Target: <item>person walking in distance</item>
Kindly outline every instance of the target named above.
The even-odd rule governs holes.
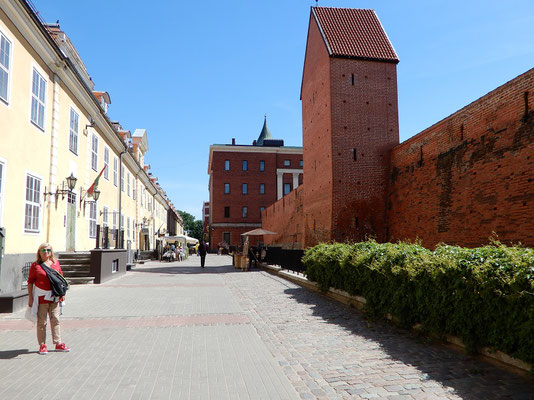
[[[43,243],[38,248],[35,262],[31,265],[28,280],[28,306],[32,309],[32,313],[37,315],[37,337],[39,345],[39,354],[43,355],[48,354],[46,343],[46,329],[48,316],[50,321],[53,343],[56,345],[55,350],[61,352],[67,352],[71,350],[61,341],[60,320],[59,322],[60,310],[60,304],[64,299],[64,297],[54,297],[52,293],[52,289],[50,281],[42,265],[44,265],[58,272],[63,275],[59,262],[55,257],[51,245],[47,243]]]
[[[205,240],[201,240],[201,241],[198,248],[198,254],[200,255],[201,261],[201,267],[204,268],[205,264],[205,260],[207,252],[207,244],[203,241]]]

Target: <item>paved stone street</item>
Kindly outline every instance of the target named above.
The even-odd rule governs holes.
[[[126,275],[101,285],[73,286],[69,292],[62,319],[63,339],[73,350],[69,353],[51,353],[45,356],[38,355],[34,328],[23,317],[23,312],[0,315],[0,399],[349,399],[534,399],[534,382],[441,346],[427,343],[411,334],[385,324],[366,322],[358,312],[263,271],[242,272],[234,269],[228,256],[208,255],[206,269],[199,268],[199,258],[193,256],[184,262],[165,263],[151,262],[137,267]],[[49,331],[47,344],[52,347]]]

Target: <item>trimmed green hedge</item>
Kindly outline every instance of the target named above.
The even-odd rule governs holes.
[[[379,244],[373,241],[352,244],[321,244],[306,251],[303,259],[308,279],[317,283],[322,291],[327,291],[330,287],[346,291],[350,294],[363,296],[367,301],[364,309],[370,316],[383,318],[389,313],[406,328],[420,322],[427,333],[438,336],[451,335],[460,337],[470,352],[485,347],[501,351],[534,365],[534,250],[517,246],[508,247],[496,241],[485,247],[470,249],[440,244],[433,252],[419,245],[400,242]]]

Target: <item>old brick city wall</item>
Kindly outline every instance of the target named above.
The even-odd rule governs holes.
[[[501,241],[521,242],[528,246],[534,246],[534,113],[534,69],[531,69],[396,147],[392,153],[388,220],[390,241],[419,238],[425,247],[432,247],[441,242],[471,247],[487,243],[493,231]]]
[[[520,242],[528,246],[534,245],[534,70],[531,69],[392,149],[390,161],[389,194],[387,200],[387,241],[420,239],[424,246],[431,248],[440,242],[471,247],[487,244],[494,231],[502,242]],[[304,147],[305,182],[298,195],[293,192],[267,209],[263,215],[262,225],[267,229],[282,232],[281,236],[268,239],[273,243],[290,243],[292,236],[297,236],[304,247],[315,244],[317,238],[306,214],[307,200],[315,196],[301,196],[301,191],[308,195],[313,180],[306,177],[306,165],[315,162]],[[338,176],[332,178],[355,180],[352,176]],[[316,207],[332,201],[323,199]]]
[[[299,186],[297,189],[292,191],[287,195],[262,212],[262,226],[278,234],[274,235],[263,235],[265,245],[271,245],[275,244],[282,247],[299,249],[303,247],[305,230],[303,225],[305,220],[303,210],[303,186]]]

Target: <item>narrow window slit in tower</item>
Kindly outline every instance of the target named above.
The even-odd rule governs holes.
[[[357,161],[357,152],[355,148],[353,148],[352,151],[353,161]]]
[[[525,113],[525,117],[528,116],[529,111],[529,107],[528,100],[529,92],[527,91],[524,92],[524,97]]]
[[[355,217],[354,221],[355,229],[358,229],[359,225],[358,217]]]
[[[351,84],[354,85],[355,83],[355,78],[354,74],[351,74]]]
[[[420,152],[419,159],[417,165],[418,163],[418,167],[421,167],[423,164],[423,146],[420,146]]]

